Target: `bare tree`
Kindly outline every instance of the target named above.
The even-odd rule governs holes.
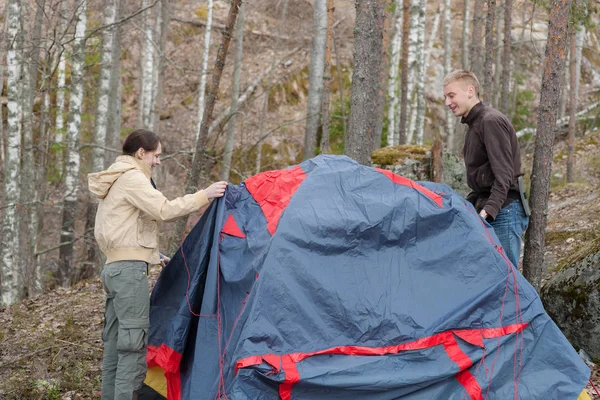
[[[419,32],[420,16],[420,0],[411,0],[410,7],[410,27],[408,33],[408,57],[406,67],[408,69],[406,103],[406,115],[405,136],[407,144],[411,142],[414,134],[416,100],[415,89],[418,70],[419,54],[419,40],[420,36]]]
[[[58,58],[56,62],[57,68],[56,74],[57,76],[56,101],[55,132],[55,137],[54,141],[58,144],[60,150],[57,156],[57,169],[62,172],[63,169],[64,155],[63,149],[65,129],[65,106],[66,84],[66,57],[64,49],[59,42],[60,47],[57,48],[54,54]],[[67,29],[66,0],[60,0],[59,7],[59,28],[60,40]]]
[[[142,55],[140,95],[138,119],[138,126],[150,130],[154,130],[155,84],[155,52],[154,39],[155,33],[152,20],[152,8],[148,8],[143,14],[143,25],[142,29],[143,35],[143,48]],[[146,8],[150,7],[149,0],[142,0],[142,8]]]
[[[23,59],[20,36],[22,35],[20,22],[22,10],[20,0],[8,0],[7,7],[7,105],[8,112],[6,136],[6,154],[4,168],[4,195],[5,205],[2,228],[2,244],[0,248],[2,265],[1,294],[1,302],[4,306],[9,305],[21,298],[22,294],[21,272],[19,216],[16,209],[20,199],[20,187],[19,183],[20,169],[21,134],[22,111],[19,84],[21,78]]]
[[[322,122],[322,129],[321,152],[323,154],[329,153],[329,112],[330,102],[331,72],[331,52],[333,32],[333,26],[334,0],[327,0],[327,22],[326,43],[324,65],[323,85],[322,106],[321,114]]]
[[[483,13],[485,0],[474,0],[473,13],[472,38],[470,56],[470,68],[480,80],[483,75],[483,50],[481,45],[483,37],[482,33],[483,31]]]
[[[417,81],[417,93],[415,128],[415,142],[418,144],[423,144],[424,132],[424,126],[426,110],[425,91],[425,83],[429,62],[430,54],[436,39],[440,21],[441,13],[441,7],[438,8],[433,20],[429,40],[425,46],[425,22],[426,0],[421,0],[420,18],[422,23],[422,26],[420,21],[420,42],[422,43],[423,55],[419,62],[419,69]]]
[[[463,9],[462,39],[462,69],[469,69],[469,34],[470,12],[470,0],[464,0]]]
[[[509,114],[510,74],[511,73],[512,39],[511,33],[512,29],[512,0],[504,0],[505,7],[504,10],[504,38],[502,58],[502,64],[503,66],[500,85],[500,98],[499,107],[500,111],[507,115]]]
[[[79,133],[81,121],[83,100],[83,79],[84,71],[86,38],[85,34],[87,22],[87,0],[80,0],[76,2],[77,17],[71,65],[71,78],[69,110],[67,132],[67,150],[65,184],[65,193],[62,212],[61,243],[59,254],[60,263],[59,282],[64,286],[69,286],[72,278],[74,227],[76,219],[77,203],[77,197],[79,190],[80,157],[79,152]]]
[[[585,33],[585,28],[580,26],[579,30],[575,27],[571,33],[570,42],[570,53],[574,55],[569,63],[570,83],[569,116],[568,149],[568,153],[566,173],[566,180],[570,183],[574,182],[575,176],[575,156],[574,152],[577,120],[576,117],[579,94],[579,84],[581,67],[583,40]]]
[[[548,28],[548,34],[543,71],[542,82],[534,156],[531,178],[531,206],[532,212],[526,238],[523,265],[523,274],[535,288],[540,287],[544,261],[545,235],[548,205],[548,195],[552,163],[552,159],[560,89],[560,79],[564,67],[567,30],[571,0],[553,0],[551,5]]]
[[[236,122],[238,111],[238,102],[243,52],[244,31],[243,33],[245,15],[244,14],[244,5],[242,4],[239,11],[234,33],[236,42],[234,62],[234,67],[232,81],[232,87],[230,105],[231,118],[229,119],[227,127],[227,136],[224,150],[222,167],[220,176],[221,180],[229,180],[230,169],[235,139]]]
[[[408,80],[409,76],[408,71],[410,67],[409,60],[409,36],[411,21],[412,0],[403,0],[403,17],[402,40],[402,48],[401,61],[402,65],[401,76],[400,113],[398,132],[398,144],[404,144],[406,141],[406,130],[408,115],[408,105],[409,95]]]
[[[444,23],[444,77],[451,72],[452,51],[451,44],[451,0],[444,0],[444,7],[443,17]],[[455,117],[449,108],[445,106],[446,136],[446,140],[448,151],[454,151],[454,131]],[[464,25],[468,25],[468,19],[464,20]],[[464,1],[468,6],[468,0]],[[464,46],[462,50],[466,50]]]
[[[110,78],[110,95],[109,100],[108,127],[107,131],[106,144],[108,148],[117,149],[121,148],[121,140],[120,136],[121,126],[121,106],[122,88],[121,65],[121,41],[122,29],[120,23],[113,27],[113,39]],[[109,152],[105,152],[105,167],[108,167],[114,159],[114,155]],[[122,13],[122,0],[116,0],[116,20]]]
[[[399,121],[396,120],[399,111],[398,105],[399,95],[399,72],[402,38],[402,17],[401,0],[394,0],[394,12],[393,16],[394,24],[392,38],[390,42],[390,61],[389,74],[387,86],[388,102],[388,127],[387,146],[393,146],[398,144],[398,134],[397,127],[399,127]]]
[[[382,62],[381,58],[382,46],[382,37],[384,18],[384,8],[385,2],[381,0],[364,0],[355,2],[356,12],[354,58],[354,69],[352,79],[350,124],[346,149],[346,154],[363,165],[370,165],[374,132],[377,117],[382,119],[382,115],[378,115],[378,97],[380,93]]]
[[[195,140],[198,142],[203,121],[203,114],[205,110],[206,79],[208,68],[208,63],[210,51],[211,34],[212,26],[213,0],[208,0],[207,7],[207,17],[204,41],[203,59],[200,74],[200,79],[198,97],[198,122]]]
[[[309,72],[309,86],[307,100],[307,117],[305,127],[304,154],[304,159],[312,158],[315,154],[315,150],[317,142],[317,133],[321,117],[324,66],[327,26],[327,0],[315,0],[313,4],[313,35],[311,51],[311,58]]]
[[[233,0],[229,10],[226,27],[223,33],[222,39],[215,62],[215,67],[212,76],[212,83],[209,90],[204,112],[199,136],[198,137],[186,188],[186,193],[194,193],[197,189],[201,176],[203,176],[206,165],[206,158],[205,149],[208,136],[208,132],[212,121],[214,108],[223,70],[228,49],[239,10],[243,0]],[[184,232],[186,223],[186,219],[181,219],[177,224],[175,231],[175,238],[181,238]]]
[[[495,16],[496,0],[487,0],[487,13],[485,35],[485,49],[484,72],[484,79],[482,100],[492,101],[494,97],[493,94],[493,61],[495,48],[494,37],[494,26]]]

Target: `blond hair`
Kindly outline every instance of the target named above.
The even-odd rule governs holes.
[[[479,98],[480,94],[480,84],[477,77],[473,72],[466,70],[455,70],[444,77],[442,84],[444,86],[456,81],[462,81],[474,87],[477,98]]]

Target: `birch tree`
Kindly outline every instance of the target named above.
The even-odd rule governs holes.
[[[402,66],[401,75],[400,113],[398,130],[398,144],[402,144],[406,143],[406,131],[408,112],[408,103],[409,95],[408,80],[409,76],[408,72],[410,68],[409,60],[410,46],[409,36],[411,20],[412,0],[403,0],[402,50],[401,59]]]
[[[531,180],[531,206],[532,212],[526,238],[523,265],[523,274],[535,288],[539,289],[543,270],[544,260],[545,236],[548,205],[548,194],[552,162],[553,149],[560,91],[560,78],[564,67],[567,30],[571,0],[553,0],[551,5],[548,28],[548,35],[542,79],[541,95],[538,114],[538,120]]]
[[[317,143],[317,131],[320,123],[323,85],[324,62],[326,42],[327,24],[327,0],[315,0],[313,6],[313,31],[309,72],[309,86],[307,100],[307,117],[305,127],[304,150],[304,159],[308,159],[315,156],[315,150]]]
[[[406,110],[405,135],[407,143],[411,143],[414,132],[414,119],[415,99],[414,92],[416,77],[418,66],[419,36],[419,26],[420,0],[411,0],[410,7],[410,26],[408,32],[408,56],[406,65],[408,70],[406,97]]]
[[[207,7],[207,17],[204,40],[204,44],[203,59],[200,74],[200,79],[198,97],[198,120],[195,141],[197,143],[199,139],[205,106],[206,77],[208,69],[208,64],[210,49],[210,45],[212,25],[213,0],[208,0]]]
[[[0,249],[2,265],[1,294],[2,305],[7,306],[20,299],[22,295],[20,246],[20,237],[19,220],[17,209],[20,198],[20,189],[19,180],[20,172],[21,132],[22,111],[19,84],[22,72],[22,52],[20,36],[21,32],[20,20],[21,16],[21,0],[9,0],[7,4],[7,98],[7,107],[8,111],[6,135],[6,153],[4,169],[4,195],[5,205],[2,228],[2,245]]]
[[[492,105],[497,109],[499,109],[500,97],[501,93],[500,89],[500,85],[501,73],[503,69],[501,64],[502,60],[502,52],[500,51],[502,43],[502,24],[503,20],[502,18],[503,14],[502,12],[502,8],[497,1],[495,16],[496,31],[495,42],[495,56],[493,82],[494,93]]]
[[[462,37],[462,68],[468,71],[469,67],[469,34],[470,12],[470,0],[464,0],[463,9],[463,14]]]
[[[154,93],[154,107],[153,111],[154,131],[160,135],[160,116],[162,108],[163,95],[164,91],[164,76],[166,63],[165,62],[165,56],[168,34],[168,27],[170,19],[170,13],[169,0],[160,0],[160,6],[157,11],[157,23],[156,23],[158,31],[158,57],[156,57],[154,69],[153,89]]]
[[[494,26],[495,16],[496,0],[487,0],[487,12],[485,32],[485,48],[484,71],[484,79],[482,100],[492,101],[493,97],[493,63],[495,46],[494,39]]]
[[[415,27],[417,41],[416,42],[416,58],[415,63],[416,67],[415,74],[415,86],[411,108],[411,116],[407,139],[407,143],[412,143],[414,137],[417,143],[422,142],[423,133],[422,129],[425,111],[424,91],[425,69],[425,22],[426,0],[418,0],[417,17],[417,23]]]
[[[6,26],[7,18],[5,18],[2,30],[0,34],[0,93],[3,93],[4,77],[5,53],[6,48],[3,43],[7,43],[5,34],[6,30]],[[0,117],[0,164],[3,165],[5,160],[4,157],[5,150],[4,143],[4,137],[5,135],[3,121],[3,117]],[[3,106],[1,101],[0,104],[0,116],[3,116]]]
[[[150,8],[143,13],[143,48],[142,53],[141,82],[138,121],[138,127],[147,129],[153,132],[154,126],[155,76],[154,31],[152,19],[152,9]],[[149,0],[142,0],[142,8],[149,7]]]
[[[444,25],[444,76],[447,76],[451,71],[452,54],[451,39],[452,26],[451,25],[451,0],[444,0],[444,11],[443,15]],[[446,138],[447,147],[449,151],[454,151],[454,131],[455,117],[449,108],[445,107]],[[464,25],[468,25],[468,19],[464,19]],[[468,0],[464,1],[468,6]],[[464,44],[463,49],[464,51]]]
[[[375,134],[376,119],[383,116],[377,114],[378,108],[378,97],[380,93],[382,62],[381,56],[382,50],[382,38],[384,18],[384,8],[385,2],[381,0],[364,0],[355,2],[356,9],[354,59],[354,68],[352,78],[350,122],[348,136],[348,142],[345,149],[347,155],[364,165],[370,165],[373,142],[373,138]]]
[[[69,110],[67,132],[67,149],[65,183],[65,193],[62,212],[61,243],[59,254],[60,263],[59,270],[59,282],[64,286],[70,286],[72,275],[74,228],[76,218],[77,200],[79,189],[79,173],[80,169],[79,138],[83,99],[83,77],[85,61],[85,35],[87,20],[87,0],[76,0],[77,16],[71,64],[71,76]]]
[[[112,40],[112,47],[110,79],[110,92],[108,108],[108,124],[106,142],[107,147],[113,149],[120,149],[121,145],[120,133],[121,129],[121,106],[122,88],[121,65],[121,41],[122,29],[120,25],[113,26]],[[105,168],[111,164],[114,159],[115,154],[109,152],[105,152]],[[116,12],[115,20],[117,20],[122,13],[122,0],[116,0]],[[95,239],[93,243],[95,247]]]
[[[505,7],[504,12],[504,35],[502,59],[501,63],[504,67],[502,70],[500,86],[499,90],[500,94],[499,108],[501,112],[508,116],[509,112],[510,76],[511,71],[512,59],[512,0],[504,0]]]
[[[57,168],[62,174],[64,157],[63,150],[63,146],[65,129],[64,125],[65,113],[66,76],[66,57],[63,46],[59,42],[55,54],[58,59],[56,63],[57,67],[56,73],[57,77],[56,100],[55,135],[55,142],[59,145],[58,147],[59,151],[57,155]],[[67,29],[66,18],[66,0],[60,0],[59,7],[59,32],[61,35],[58,40],[60,41]]]
[[[393,13],[394,26],[393,33],[390,45],[390,66],[387,86],[388,102],[388,127],[387,146],[393,146],[399,144],[399,133],[397,129],[398,125],[396,119],[399,115],[399,71],[402,40],[402,17],[401,0],[394,0],[394,15]]]
[[[221,180],[228,181],[231,167],[231,163],[236,134],[235,130],[238,111],[238,102],[240,83],[240,79],[243,56],[244,29],[244,21],[245,17],[244,4],[241,4],[235,27],[235,41],[236,41],[233,73],[230,106],[231,117],[228,122],[227,129],[227,136],[224,150],[222,167],[220,177]]]

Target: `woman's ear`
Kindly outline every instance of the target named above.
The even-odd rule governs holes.
[[[135,156],[136,158],[142,160],[145,152],[143,148],[141,147],[136,151]]]

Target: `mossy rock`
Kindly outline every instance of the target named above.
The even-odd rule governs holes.
[[[372,154],[372,163],[382,166],[387,166],[400,164],[405,162],[406,159],[422,161],[428,160],[430,156],[430,149],[427,147],[419,145],[401,145],[397,146],[386,147],[375,150]]]
[[[590,242],[589,246],[581,249],[577,256],[572,258],[573,262],[561,270],[548,282],[542,287],[540,294],[546,310],[574,346],[584,349],[596,362],[600,361],[600,238]],[[583,252],[587,253],[583,257]]]

